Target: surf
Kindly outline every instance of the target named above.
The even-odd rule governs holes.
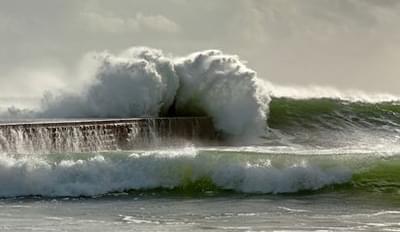
[[[332,153],[324,155],[314,155],[305,153],[224,151],[216,149],[200,149],[192,147],[177,149],[165,149],[161,150],[122,152],[52,154],[39,156],[0,154],[0,182],[2,186],[8,186],[0,189],[0,197],[33,196],[61,197],[66,196],[76,197],[83,196],[99,196],[111,193],[160,191],[171,192],[178,192],[195,195],[200,194],[232,192],[254,194],[267,194],[300,193],[306,191],[357,191],[393,193],[397,195],[400,182],[397,174],[400,161],[398,154],[384,157],[373,154],[341,153]]]
[[[116,54],[108,52],[90,53],[81,86],[45,95],[39,108],[30,110],[12,108],[1,115],[2,120],[14,121],[18,118],[29,121],[42,120],[46,123],[68,119],[80,121],[76,127],[60,126],[56,129],[45,125],[43,130],[17,129],[0,132],[0,185],[8,187],[0,189],[0,197],[37,196],[59,197],[64,196],[101,196],[112,193],[121,193],[158,191],[182,191],[190,194],[208,192],[231,192],[245,194],[278,194],[327,191],[367,191],[398,194],[399,180],[397,174],[400,135],[400,101],[396,96],[384,95],[371,96],[359,93],[347,93],[324,89],[288,87],[283,88],[263,80],[236,55],[225,54],[217,49],[197,52],[184,56],[174,56],[155,49],[143,47],[134,47]],[[82,120],[120,120],[135,117],[145,122],[142,126],[129,122],[113,122],[109,125],[85,125]],[[212,137],[210,142],[195,147],[188,137],[212,127],[213,132],[202,135]],[[188,142],[175,146],[170,139],[185,119],[193,123],[179,136]],[[206,118],[207,124],[196,122],[195,118]],[[122,133],[124,146],[119,145],[118,137]],[[82,145],[90,145],[93,149],[77,149]],[[148,146],[140,150],[140,141],[144,141]],[[217,147],[211,144],[217,140],[223,141]],[[175,119],[181,119],[180,123],[170,124]],[[154,122],[163,119],[165,123]],[[51,149],[54,144],[57,149]]]

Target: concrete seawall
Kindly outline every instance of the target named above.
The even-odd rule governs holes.
[[[206,117],[190,117],[186,118],[132,118],[126,119],[88,120],[46,121],[16,122],[0,123],[0,152],[23,153],[47,153],[70,152],[77,152],[137,149],[160,146],[177,146],[187,144],[215,144],[217,136],[211,119]]]

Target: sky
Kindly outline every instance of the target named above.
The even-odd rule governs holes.
[[[297,86],[328,86],[340,89],[356,89],[372,92],[400,94],[400,1],[394,0],[196,0],[39,0],[32,1],[19,0],[0,0],[0,98],[39,98],[46,90],[64,88],[78,79],[77,72],[86,53],[93,51],[104,51],[117,52],[133,46],[146,46],[161,49],[166,53],[177,55],[185,55],[196,51],[208,49],[219,49],[229,54],[236,54],[246,61],[248,66],[256,71],[259,77],[278,85]]]

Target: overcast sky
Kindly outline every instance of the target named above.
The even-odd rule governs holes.
[[[262,78],[281,85],[309,85],[330,86],[342,89],[359,89],[374,92],[385,92],[400,94],[400,1],[393,0],[183,0],[39,0],[0,0],[0,97],[39,97],[44,89],[61,88],[76,79],[75,70],[86,52],[107,50],[116,52],[132,46],[148,46],[161,49],[165,52],[181,55],[204,49],[220,49],[227,53],[238,54]]]

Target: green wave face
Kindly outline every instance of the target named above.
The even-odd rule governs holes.
[[[400,160],[391,160],[389,161],[380,161],[369,167],[364,170],[354,173],[352,179],[350,183],[353,188],[371,192],[379,192],[399,194],[400,197]]]
[[[400,130],[400,106],[399,102],[384,102],[378,103],[352,102],[336,99],[302,99],[280,98],[273,98],[270,104],[270,110],[268,120],[268,125],[271,130],[279,131],[279,133],[287,137],[291,136],[294,137],[294,143],[327,146],[335,146],[361,142],[366,144],[370,144],[383,138],[393,144],[397,142],[398,133]]]
[[[295,126],[309,128],[321,128],[334,129],[345,128],[351,126],[365,127],[376,126],[380,127],[389,125],[390,126],[400,127],[400,104],[396,102],[368,103],[362,102],[352,102],[335,99],[301,99],[299,100],[287,98],[274,98],[270,104],[270,112],[268,120],[270,128],[283,128]]]

